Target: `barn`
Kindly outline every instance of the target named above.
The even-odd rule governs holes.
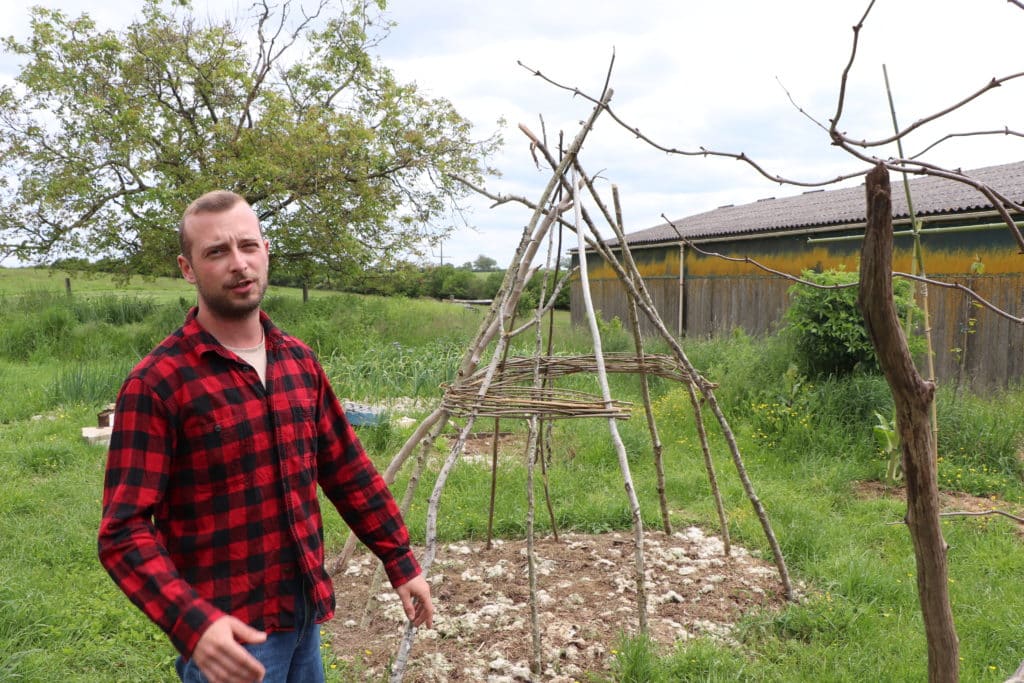
[[[747,257],[770,269],[796,275],[805,270],[858,269],[860,244],[865,225],[865,190],[861,187],[809,191],[793,196],[767,198],[737,206],[729,205],[625,235],[627,242],[667,327],[680,337],[706,338],[727,334],[739,327],[753,336],[770,333],[778,327],[788,303],[789,280],[746,262],[727,260],[709,253],[735,258]],[[933,280],[964,285],[997,307],[1018,317],[1024,314],[1024,256],[1014,236],[985,196],[969,185],[925,175],[908,180],[911,205],[918,223],[925,271]],[[928,294],[937,378],[941,381],[958,380],[981,390],[1008,386],[1024,379],[1024,326],[990,311],[960,291],[931,285]],[[587,251],[592,298],[604,318],[629,322],[626,294],[613,269],[596,252]],[[894,271],[912,272],[913,241],[911,214],[901,178],[893,175]],[[1019,203],[1024,202],[1024,161],[971,170],[968,174]],[[579,325],[585,321],[579,279],[571,289],[572,320]],[[642,320],[645,334],[654,330]]]

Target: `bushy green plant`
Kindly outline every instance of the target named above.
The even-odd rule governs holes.
[[[728,338],[686,343],[686,350],[695,367],[711,381],[720,384],[715,393],[723,409],[730,411],[741,410],[745,411],[751,402],[768,394],[773,394],[779,381],[793,364],[793,352],[786,340],[776,335],[761,339],[755,339],[737,327]]]
[[[793,343],[797,362],[802,372],[810,377],[841,376],[858,371],[878,371],[878,363],[861,315],[856,304],[858,289],[855,285],[859,275],[841,270],[830,270],[820,273],[804,270],[802,278],[825,288],[796,284],[789,289],[791,303],[785,315],[786,333]],[[906,320],[910,316],[912,323],[917,321],[919,310],[913,299],[913,286],[907,280],[893,280],[894,301],[900,320]],[[923,347],[923,341],[911,335],[908,341],[912,353],[919,353]]]
[[[635,344],[632,333],[626,330],[619,316],[613,316],[610,320],[606,320],[599,309],[595,313],[599,333],[601,338],[603,352],[619,352],[633,349]]]

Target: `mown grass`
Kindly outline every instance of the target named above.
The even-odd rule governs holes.
[[[857,482],[880,478],[886,466],[872,439],[873,413],[892,411],[885,381],[870,375],[813,383],[792,374],[784,346],[736,336],[725,341],[686,344],[692,359],[719,385],[718,396],[737,435],[748,469],[804,597],[798,605],[744,616],[730,645],[699,638],[666,651],[630,635],[606,646],[617,650],[611,681],[905,681],[925,679],[925,646],[917,604],[913,554],[898,498],[863,496]],[[174,652],[165,637],[125,600],[94,559],[105,451],[81,442],[79,427],[94,424],[96,408],[112,400],[121,376],[152,344],[180,323],[188,298],[96,292],[96,311],[60,294],[5,295],[7,321],[34,342],[30,353],[0,341],[0,609],[0,681],[173,681]],[[309,341],[323,358],[339,395],[366,400],[397,396],[437,397],[437,384],[447,381],[479,322],[479,312],[434,302],[325,295],[302,306],[295,292],[274,290],[266,305],[277,324]],[[1001,681],[1020,663],[1019,616],[1024,609],[1018,578],[1024,573],[1020,534],[1007,520],[996,518],[949,518],[942,524],[950,547],[950,588],[961,641],[962,681]],[[1024,428],[1024,391],[989,397],[961,395],[939,392],[941,480],[945,487],[989,498],[994,505],[1024,502],[1019,454]],[[560,421],[554,425],[549,482],[559,529],[592,532],[628,528],[629,516],[616,457],[601,421]],[[682,388],[658,380],[653,401],[665,452],[668,494],[674,524],[699,524],[713,530],[716,523],[688,397]],[[457,463],[443,495],[439,531],[442,541],[484,537],[490,472],[481,463]],[[771,552],[732,467],[723,440],[709,413],[705,415],[734,541],[768,557]],[[506,538],[524,534],[525,476],[520,455],[503,458],[494,527]],[[660,525],[645,421],[620,422],[647,527]],[[359,434],[382,468],[411,431],[387,423]],[[415,539],[422,541],[427,497],[434,483],[433,469],[422,481],[407,521]],[[326,653],[333,681],[365,680],[359,666]],[[345,540],[345,527],[336,515],[326,515],[326,544],[336,550]],[[558,348],[582,350],[586,341],[559,319]],[[613,377],[614,395],[637,401],[636,378]],[[629,343],[613,325],[605,327],[611,346]],[[576,377],[573,388],[595,388],[591,378]],[[536,519],[542,531],[550,527],[545,510]],[[393,488],[401,495],[408,475],[404,472]],[[491,430],[493,422],[481,420],[476,430]],[[502,429],[522,429],[518,423],[502,421]],[[442,438],[436,457],[447,452]]]

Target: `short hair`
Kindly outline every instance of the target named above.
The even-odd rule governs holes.
[[[245,198],[234,192],[227,190],[213,190],[202,195],[190,203],[183,213],[178,229],[179,246],[181,255],[190,261],[191,240],[185,235],[185,224],[188,217],[202,213],[217,213],[229,210],[240,202],[248,204]]]

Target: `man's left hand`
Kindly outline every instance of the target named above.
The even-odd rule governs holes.
[[[417,627],[426,624],[427,628],[432,628],[432,619],[434,610],[431,599],[430,587],[421,573],[409,581],[397,587],[396,591],[400,598],[405,612],[412,624]]]

